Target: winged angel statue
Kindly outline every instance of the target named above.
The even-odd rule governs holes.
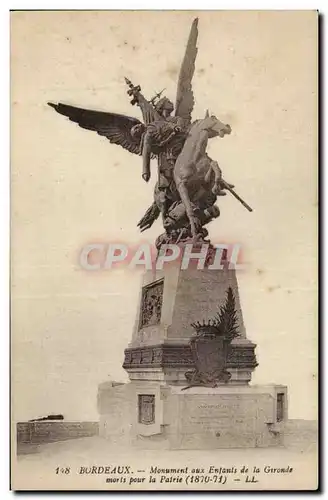
[[[203,226],[221,214],[216,204],[217,196],[225,195],[228,189],[249,211],[253,210],[235,193],[232,185],[223,180],[220,166],[206,154],[208,139],[219,136],[223,137],[231,132],[231,127],[207,112],[204,118],[192,122],[191,116],[194,104],[192,85],[197,53],[198,18],[193,21],[179,76],[174,117],[172,114],[174,110],[173,103],[166,97],[161,96],[163,91],[148,101],[141,92],[141,87],[133,85],[131,81],[125,78],[128,88],[127,94],[132,97],[131,104],[139,106],[143,118],[143,122],[136,118],[108,112],[100,112],[62,104],[47,103],[58,112],[85,129],[94,131],[108,139],[111,143],[119,145],[131,153],[142,156],[142,177],[147,183],[151,175],[150,165],[151,159],[157,159],[158,167],[158,179],[155,186],[154,201],[137,225],[143,231],[149,228],[161,214],[165,233],[158,237],[156,243],[157,247],[164,243],[176,243],[190,239],[194,241],[207,238],[208,232]]]

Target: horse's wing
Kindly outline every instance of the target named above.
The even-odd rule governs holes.
[[[177,92],[175,115],[184,119],[190,123],[192,110],[194,105],[194,97],[192,87],[192,80],[195,69],[195,62],[198,50],[196,44],[197,44],[198,30],[198,18],[195,18],[192,24],[184,58],[181,66],[178,83]]]
[[[131,129],[134,125],[141,124],[139,120],[135,118],[123,115],[112,113],[95,111],[76,107],[60,103],[56,104],[48,102],[48,105],[54,108],[59,113],[67,117],[72,121],[76,123],[81,127],[85,129],[97,132],[98,134],[107,138],[111,143],[119,145],[130,152],[139,155],[141,154],[140,145],[140,139],[135,139],[131,134]]]

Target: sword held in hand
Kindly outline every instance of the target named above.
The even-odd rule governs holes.
[[[222,179],[221,179],[220,183],[221,183],[222,188],[228,190],[244,207],[250,212],[254,211],[253,210],[230,186],[227,182]]]

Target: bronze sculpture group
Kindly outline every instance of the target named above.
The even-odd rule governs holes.
[[[198,19],[194,19],[192,25],[184,57],[180,71],[174,117],[172,113],[175,108],[169,99],[158,94],[148,101],[141,92],[140,86],[134,86],[130,80],[125,79],[128,86],[128,95],[132,97],[131,104],[139,106],[143,117],[143,123],[136,118],[118,114],[88,110],[63,104],[47,103],[58,112],[85,129],[95,131],[100,135],[106,137],[110,142],[121,146],[130,152],[142,156],[142,177],[148,183],[151,174],[150,165],[151,159],[157,159],[158,167],[158,178],[154,192],[154,200],[138,224],[142,232],[150,227],[161,214],[165,232],[156,240],[157,247],[164,243],[205,240],[208,234],[204,226],[221,214],[216,203],[218,196],[225,195],[228,189],[249,211],[253,210],[234,192],[232,185],[223,180],[221,170],[217,162],[211,159],[206,152],[208,140],[214,137],[223,137],[231,132],[230,126],[207,112],[204,118],[192,121],[191,115],[194,104],[194,97],[192,89],[192,81],[197,53]]]

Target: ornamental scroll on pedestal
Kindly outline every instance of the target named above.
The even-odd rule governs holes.
[[[229,347],[233,339],[239,336],[237,322],[237,314],[235,306],[235,299],[231,286],[227,291],[227,295],[225,303],[220,308],[219,312],[214,319],[202,324],[198,322],[191,324],[196,331],[196,335],[190,338],[190,347],[195,366],[195,370],[186,371],[185,376],[189,385],[182,390],[197,386],[215,387],[220,383],[226,383],[230,380],[231,374],[226,370]]]
[[[150,425],[155,423],[155,395],[147,394],[140,394],[138,397],[138,422],[145,425]]]

